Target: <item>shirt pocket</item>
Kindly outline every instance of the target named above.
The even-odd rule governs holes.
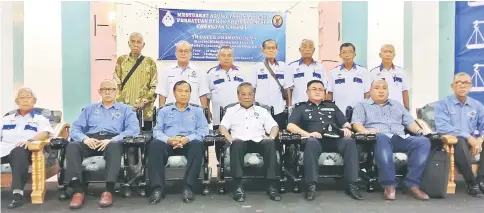
[[[191,132],[196,130],[197,116],[196,118],[195,114],[191,114],[189,115],[184,118],[184,122],[183,124],[186,130]]]

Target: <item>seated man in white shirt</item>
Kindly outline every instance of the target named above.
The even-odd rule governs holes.
[[[23,189],[29,177],[29,162],[31,162],[31,153],[28,149],[28,144],[34,141],[44,141],[54,132],[47,118],[37,112],[33,111],[34,106],[36,102],[36,97],[31,89],[27,88],[21,88],[18,92],[15,102],[18,106],[18,109],[16,113],[3,117],[0,126],[0,144],[1,164],[9,163],[12,171],[12,183],[13,197],[12,201],[8,204],[8,208],[12,209],[23,205]]]
[[[236,186],[233,196],[234,201],[245,202],[245,194],[242,184],[244,156],[248,152],[259,152],[263,157],[266,174],[266,178],[269,184],[267,193],[271,200],[280,201],[281,197],[275,186],[278,182],[276,178],[277,159],[276,150],[276,146],[274,140],[278,133],[279,129],[277,124],[270,114],[265,108],[258,106],[254,106],[255,93],[253,88],[250,83],[241,83],[237,89],[238,99],[240,104],[228,108],[222,119],[219,129],[222,134],[230,145],[230,167],[232,172],[232,176]]]

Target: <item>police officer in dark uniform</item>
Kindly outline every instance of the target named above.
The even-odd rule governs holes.
[[[346,194],[357,200],[364,199],[358,190],[356,183],[358,178],[358,153],[355,141],[352,137],[352,133],[350,125],[346,120],[346,118],[339,108],[332,102],[323,102],[325,96],[324,92],[325,90],[323,82],[319,80],[312,80],[307,83],[307,89],[308,101],[304,102],[298,103],[291,114],[288,123],[287,130],[292,133],[300,134],[303,138],[301,146],[304,151],[304,178],[308,186],[305,196],[306,200],[314,200],[319,171],[318,159],[322,152],[338,152],[343,156],[345,181],[347,185]],[[345,138],[340,138],[339,134],[341,127]]]

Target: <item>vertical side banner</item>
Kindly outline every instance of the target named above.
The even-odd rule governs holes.
[[[462,72],[468,73],[472,78],[472,87],[470,96],[484,103],[484,79],[480,73],[484,73],[484,34],[483,36],[484,28],[484,2],[474,1],[470,1],[468,2],[456,2],[455,31],[455,73]]]

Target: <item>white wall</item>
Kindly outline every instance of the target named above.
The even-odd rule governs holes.
[[[15,104],[14,100],[13,71],[13,37],[12,4],[11,2],[0,2],[0,116],[7,112],[15,108]]]
[[[24,85],[33,89],[38,97],[37,106],[47,108],[54,110],[62,110],[62,51],[61,47],[62,43],[61,34],[61,2],[57,0],[50,1],[24,1]]]
[[[367,58],[368,69],[378,66],[381,62],[379,54],[382,44],[393,44],[395,48],[396,54],[394,61],[394,64],[403,67],[404,49],[404,1],[375,0],[375,1],[368,1],[368,35]]]
[[[155,59],[158,57],[158,30],[159,26],[158,21],[158,8],[189,9],[222,10],[245,11],[272,11],[283,12],[291,9],[286,16],[287,23],[286,46],[286,61],[290,62],[300,58],[298,49],[301,39],[313,39],[317,48],[319,35],[318,30],[318,24],[319,18],[317,1],[304,2],[298,3],[294,1],[284,2],[278,2],[264,1],[256,2],[252,1],[248,2],[243,1],[226,3],[225,2],[189,1],[179,1],[169,0],[165,1],[147,2],[145,4],[133,2],[124,2],[117,5],[117,55],[129,53],[129,48],[127,44],[129,34],[136,31],[142,33],[144,37],[146,45],[142,53]],[[206,71],[210,68],[218,64],[218,62],[194,62],[195,65]],[[234,62],[244,71],[251,71],[253,63],[249,62]],[[170,64],[174,63],[174,61],[158,61],[158,70],[162,71]],[[318,47],[313,57],[318,58]],[[304,31],[299,29],[305,29]]]
[[[412,69],[409,70],[412,77],[412,90],[411,105],[413,109],[417,108],[438,100],[439,76],[439,32],[439,2],[412,2],[413,14],[413,18],[412,41],[413,45],[412,50]],[[415,109],[411,111],[415,114]]]

